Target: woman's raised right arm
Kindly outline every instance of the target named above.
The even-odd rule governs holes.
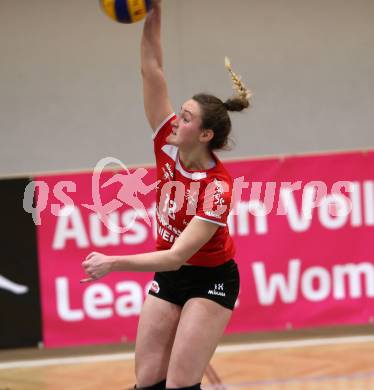
[[[163,64],[161,42],[161,0],[153,0],[152,9],[147,16],[144,25],[141,43],[141,67],[143,82],[143,92],[145,113],[151,128],[155,131],[166,117],[173,113],[173,109],[169,100],[167,85],[163,70]]]

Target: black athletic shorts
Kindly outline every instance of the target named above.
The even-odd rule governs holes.
[[[192,266],[183,266],[179,269],[175,271],[156,272],[148,294],[152,295],[178,305],[182,307],[191,298],[200,297],[214,301],[227,308],[233,310],[239,291],[240,283],[240,279],[236,261],[231,260],[221,265],[214,267]]]

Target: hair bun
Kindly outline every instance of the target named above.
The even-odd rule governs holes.
[[[223,103],[227,111],[236,111],[238,112],[244,110],[244,109],[249,107],[250,103],[249,104],[249,100],[237,97],[236,97],[229,99]]]

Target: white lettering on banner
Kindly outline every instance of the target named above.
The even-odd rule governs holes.
[[[116,232],[110,229],[106,228],[102,222],[97,214],[90,214],[89,219],[91,230],[91,238],[93,245],[98,247],[102,247],[114,245],[120,245],[120,235]],[[109,221],[117,226],[119,225],[119,218],[118,213],[113,213],[108,216],[108,221]],[[103,232],[104,228],[106,230],[106,234],[104,236]]]
[[[56,302],[57,312],[60,318],[64,321],[73,322],[82,321],[86,317],[97,320],[107,319],[117,315],[121,317],[127,317],[140,314],[141,308],[144,300],[142,288],[140,284],[134,281],[124,281],[116,283],[113,290],[109,285],[100,282],[92,283],[84,290],[82,298],[82,307],[78,308],[72,308],[70,301],[69,279],[66,277],[58,277],[55,282],[56,292]],[[147,294],[149,287],[149,282],[144,293]],[[115,293],[121,295],[115,298]]]
[[[314,302],[322,301],[332,295],[334,299],[339,300],[347,298],[359,298],[363,297],[374,298],[374,264],[366,262],[356,264],[336,265],[332,267],[332,273],[325,268],[316,266],[308,268],[300,274],[301,265],[301,261],[297,259],[293,259],[289,261],[287,275],[280,273],[273,273],[267,277],[264,262],[254,262],[252,267],[258,299],[260,304],[264,306],[274,305],[278,294],[281,302],[289,304],[295,302],[299,297],[299,290],[305,299]],[[365,280],[365,293],[363,293],[363,280]],[[346,289],[347,282],[348,284],[349,295],[347,294]]]
[[[110,307],[104,307],[113,304],[113,295],[112,291],[106,284],[100,283],[96,283],[87,287],[84,293],[83,298],[83,304],[84,310],[89,318],[96,319],[104,319],[109,318],[113,316],[113,309]]]
[[[330,230],[336,230],[349,225],[353,227],[374,226],[374,181],[365,181],[362,185],[358,182],[338,182],[333,185],[331,194],[322,194],[325,189],[314,182],[305,186],[302,193],[301,207],[298,207],[295,190],[290,183],[287,187],[281,186],[279,196],[279,204],[282,206],[277,209],[282,213],[277,218],[285,216],[291,231],[298,232],[307,232],[311,227],[313,219],[315,216],[323,227]],[[54,250],[63,250],[70,241],[80,248],[87,248],[91,246],[101,247],[127,245],[137,245],[145,243],[151,234],[156,238],[157,229],[156,214],[156,203],[153,202],[147,213],[151,219],[151,227],[146,226],[142,218],[141,210],[127,210],[121,213],[116,211],[108,215],[109,220],[116,226],[121,225],[129,227],[127,231],[120,236],[103,225],[96,214],[92,213],[89,217],[87,223],[82,216],[82,210],[77,206],[67,206],[61,209],[56,219],[56,225],[52,244]],[[251,234],[264,235],[269,233],[269,216],[272,206],[258,200],[252,199],[247,202],[241,200],[235,204],[228,218],[228,226],[231,235],[246,236]],[[160,233],[167,242],[174,242],[181,231],[170,224],[171,220],[166,218],[159,213],[159,223],[171,233],[164,233],[165,229]],[[348,193],[349,197],[339,192],[343,188]],[[172,213],[176,213],[177,209],[171,208]],[[269,190],[274,191],[273,186]],[[137,213],[139,218],[135,218]]]
[[[157,226],[156,207],[156,202],[153,202],[151,208],[150,208],[147,210],[148,214],[151,218],[152,224],[152,230],[153,238],[156,239],[157,235]]]
[[[117,211],[109,214],[108,218],[110,222],[117,226],[120,219],[124,227],[131,225],[127,231],[122,234],[122,241],[119,234],[105,227],[97,214],[93,213],[89,215],[89,220],[88,227],[85,226],[81,213],[81,209],[75,206],[67,206],[70,210],[61,209],[60,215],[56,217],[57,221],[52,246],[54,250],[63,250],[69,241],[73,241],[78,248],[86,248],[92,245],[99,247],[116,246],[121,245],[121,240],[124,244],[135,245],[144,243],[149,237],[148,227],[138,219],[134,219],[137,213],[141,218],[142,210],[127,210],[120,214]],[[153,237],[156,238],[155,205],[155,201],[147,211],[153,222],[154,227],[152,231]]]
[[[349,184],[344,186],[345,189],[350,192],[351,201],[355,206],[356,207],[352,207],[351,218],[351,225],[354,226],[361,226],[362,224],[362,207],[360,199],[361,199],[361,193],[360,184],[356,182],[349,182]],[[339,181],[338,183],[334,183],[333,187],[332,192],[337,193],[336,188],[338,184],[339,186]],[[344,204],[343,207],[345,206]]]
[[[291,260],[288,265],[288,281],[283,274],[274,274],[270,276],[268,282],[266,279],[265,265],[261,262],[256,262],[252,265],[258,299],[261,305],[271,305],[274,303],[276,296],[278,290],[281,301],[285,303],[292,303],[296,301],[300,267],[300,261],[296,260]]]
[[[129,226],[131,223],[131,228],[128,229],[128,233],[123,235],[123,244],[134,245],[140,244],[146,241],[148,236],[148,231],[146,226],[142,223],[136,219],[135,219],[137,211],[135,210],[128,210],[122,214],[122,218],[121,218],[123,226]],[[139,210],[137,214],[143,214]]]
[[[54,250],[55,249],[64,249],[67,240],[75,240],[77,247],[82,248],[86,248],[90,245],[88,239],[83,221],[79,208],[72,206],[65,206],[69,208],[68,212],[64,213],[65,209],[61,209],[64,210],[57,218],[57,222],[52,246]]]
[[[243,236],[250,234],[250,221],[253,220],[254,222],[254,230],[256,234],[262,235],[268,233],[268,219],[266,213],[266,207],[261,201],[255,200],[247,202],[239,202],[234,206],[234,210],[229,214],[227,222],[230,234],[234,235]]]
[[[291,229],[297,232],[301,232],[306,231],[310,227],[312,220],[312,208],[315,207],[314,199],[315,193],[315,187],[306,187],[303,192],[301,212],[301,215],[299,215],[296,202],[293,191],[287,188],[281,189],[280,194],[280,199],[286,212],[287,218]]]
[[[346,200],[342,196],[335,194],[325,196],[318,207],[318,212],[319,218],[323,226],[329,229],[335,229],[342,228],[346,223],[348,219],[349,211],[349,205]],[[335,206],[337,209],[337,216],[331,216],[330,208]]]
[[[342,228],[350,222],[352,227],[366,226],[374,226],[374,181],[365,181],[363,185],[362,193],[364,201],[363,208],[361,204],[361,188],[358,182],[340,182],[334,183],[331,195],[322,195],[325,188],[314,183],[305,186],[302,195],[301,213],[299,213],[294,191],[301,189],[301,182],[292,183],[285,183],[280,189],[278,215],[286,215],[291,231],[304,232],[311,228],[313,209],[317,208],[317,216],[322,226],[330,230]],[[251,234],[261,235],[269,233],[269,221],[268,216],[271,210],[272,206],[259,200],[251,200],[248,202],[240,201],[235,204],[233,211],[229,214],[228,223],[230,234],[234,235],[243,236]],[[349,198],[339,192],[343,187],[351,196]],[[249,223],[253,220],[253,231]]]
[[[365,216],[365,221],[366,225],[370,226],[374,226],[374,182],[372,181],[365,181],[363,185],[364,191],[365,197],[364,195]]]
[[[283,193],[286,188],[286,192],[290,192],[300,190],[302,187],[302,182],[300,181],[290,183],[292,182],[282,182],[280,187],[279,194],[279,198],[277,211],[277,215],[285,215],[288,211],[287,207],[287,203],[283,202],[282,201],[281,197],[282,191]]]
[[[333,266],[333,276],[335,281],[334,286],[334,299],[342,299],[346,298],[346,285],[345,281],[348,280],[349,292],[349,297],[354,298],[360,298],[362,295],[362,277],[365,277],[366,292],[366,296],[370,297],[374,297],[374,266],[370,263],[365,263],[355,264],[340,265]]]
[[[69,287],[68,282],[68,278],[62,277],[56,279],[56,297],[57,303],[56,301],[57,312],[60,318],[65,321],[81,321],[84,317],[84,312],[80,309],[72,309],[70,306]]]
[[[315,302],[321,301],[325,299],[329,296],[331,289],[331,281],[329,272],[325,268],[316,266],[307,269],[303,274],[301,280],[302,287],[301,288],[303,295],[306,299],[310,301]],[[314,279],[317,283],[317,287],[314,285]]]
[[[139,315],[140,313],[143,302],[143,295],[141,286],[137,282],[133,281],[124,281],[116,284],[116,291],[119,293],[127,293],[124,295],[122,295],[116,300],[115,305],[116,312],[119,316],[123,317],[127,317],[133,315]]]
[[[276,191],[277,183],[275,182],[266,182],[264,190],[264,196],[260,203],[262,204],[262,208],[264,213],[263,215],[266,215],[270,213],[274,207]],[[253,182],[251,188],[249,203],[254,202],[258,202],[261,197],[262,188],[264,183],[262,182]]]
[[[291,229],[297,232],[303,232],[309,229],[311,225],[314,207],[318,209],[318,214],[319,220],[322,226],[328,229],[337,229],[346,225],[348,221],[348,217],[350,214],[350,225],[356,227],[361,226],[365,224],[369,226],[374,226],[374,181],[366,181],[363,185],[363,196],[365,208],[365,221],[363,222],[362,214],[361,195],[361,187],[359,183],[355,182],[338,182],[334,184],[332,194],[321,196],[322,189],[314,185],[306,185],[303,190],[301,212],[299,215],[295,197],[294,190],[289,188],[281,188],[279,196]],[[339,192],[341,187],[345,187],[350,196],[343,195]]]

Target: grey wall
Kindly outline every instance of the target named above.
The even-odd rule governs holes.
[[[176,109],[195,92],[208,91],[226,99],[231,93],[231,82],[223,66],[224,54],[231,58],[235,69],[255,93],[254,106],[251,112],[233,115],[235,147],[233,151],[222,154],[222,158],[300,153],[316,151],[374,148],[374,43],[374,0],[229,0],[164,0],[163,40],[166,72],[172,99]],[[139,66],[139,46],[142,23],[126,26],[113,22],[102,14],[96,0],[40,0],[26,1],[0,0],[0,175],[93,167],[100,158],[107,156],[117,157],[127,165],[153,162],[150,134],[143,112]]]

